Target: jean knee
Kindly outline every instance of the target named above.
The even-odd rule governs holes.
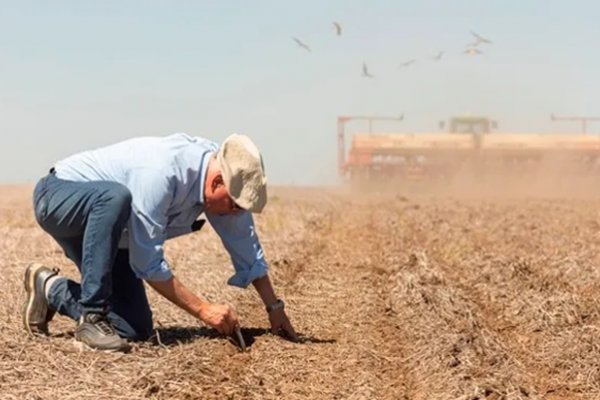
[[[129,189],[125,186],[121,184],[115,184],[107,194],[106,202],[112,207],[119,210],[119,215],[124,217],[128,217],[131,211],[132,195]]]
[[[153,327],[152,318],[150,314],[149,317],[134,323],[127,324],[127,326],[123,327],[119,325],[115,326],[120,336],[127,339],[137,341],[145,341],[149,339],[152,335],[153,331]]]
[[[150,319],[144,323],[137,331],[137,340],[141,340],[143,341],[147,340],[152,336],[153,332],[153,327],[152,318],[148,318]]]

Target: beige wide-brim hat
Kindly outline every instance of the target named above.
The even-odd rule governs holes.
[[[226,189],[233,200],[242,208],[255,213],[260,213],[266,204],[267,200],[266,179],[262,157],[257,147],[248,136],[239,134],[233,134],[225,139],[217,153],[217,160],[220,167]]]

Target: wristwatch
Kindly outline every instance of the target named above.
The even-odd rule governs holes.
[[[270,313],[275,310],[282,309],[283,309],[285,305],[283,301],[284,300],[278,299],[273,303],[271,304],[266,306],[266,310],[269,314]]]

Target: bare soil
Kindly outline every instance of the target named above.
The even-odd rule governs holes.
[[[77,271],[49,236],[37,226],[31,212],[31,187],[0,187],[0,327],[0,399],[494,399],[600,399],[600,196],[591,190],[545,194],[520,192],[516,196],[507,191],[461,196],[459,191],[422,190],[374,192],[369,189],[359,193],[339,189],[277,188],[272,190],[269,206],[255,220],[278,294],[283,297],[302,343],[292,343],[268,333],[268,321],[256,292],[228,287],[225,282],[232,272],[228,258],[212,228],[168,242],[167,253],[176,275],[196,293],[212,301],[230,303],[239,312],[250,351],[241,354],[232,343],[147,289],[154,313],[156,334],[149,342],[135,344],[131,354],[108,354],[80,348],[71,336],[75,323],[59,315],[50,323],[51,337],[27,338],[22,326],[21,311],[24,295],[22,276],[26,264],[34,261],[61,268],[63,274],[77,279]]]

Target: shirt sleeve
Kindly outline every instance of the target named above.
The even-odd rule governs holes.
[[[253,281],[268,274],[268,267],[264,257],[263,251],[256,234],[252,214],[249,212],[245,211],[237,214],[221,215],[210,213],[206,213],[207,218],[221,239],[224,246],[230,255],[235,271],[234,275],[230,277],[227,283],[230,285],[245,288]]]
[[[163,281],[170,279],[172,275],[170,268],[164,257],[163,245],[166,239],[166,228],[168,221],[168,212],[173,196],[173,192],[168,178],[154,171],[135,171],[135,177],[130,180],[130,188],[133,198],[131,215],[129,222],[129,240],[130,262],[132,268],[137,277],[144,280]]]

